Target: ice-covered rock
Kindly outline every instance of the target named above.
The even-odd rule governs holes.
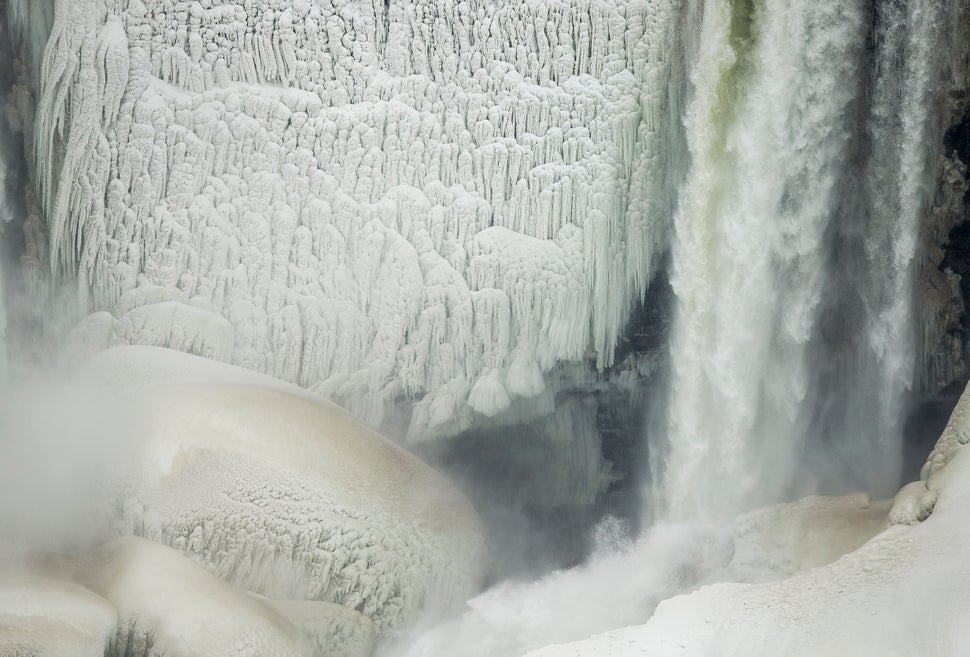
[[[195,557],[205,568],[231,584],[274,599],[332,602],[370,618],[379,632],[404,626],[420,612],[458,604],[477,590],[485,563],[483,530],[470,503],[448,480],[407,452],[360,425],[344,411],[292,385],[264,375],[171,350],[147,347],[121,347],[102,352],[87,366],[90,377],[114,388],[119,403],[135,410],[140,420],[131,437],[142,457],[137,468],[122,473],[122,531],[161,542]]]
[[[309,657],[314,654],[306,637],[270,605],[222,581],[175,550],[147,540],[130,537],[111,543],[80,559],[76,567],[76,578],[88,588],[107,599],[117,611],[119,622],[117,635],[113,637],[114,654],[149,654],[161,657],[192,657],[196,655],[235,657]]]
[[[322,655],[338,655],[342,657],[369,657],[374,653],[377,638],[375,625],[368,617],[342,606],[318,601],[286,601],[268,599],[264,601],[291,623],[295,627],[299,629],[317,652]]]
[[[835,497],[810,496],[797,501],[754,510],[741,515],[735,520],[733,540],[734,550],[728,573],[733,581],[754,582],[785,578],[799,572],[831,563],[859,547],[888,526],[889,501],[873,501],[867,494],[859,493]]]
[[[916,524],[926,519],[931,514],[938,497],[938,491],[928,489],[925,481],[916,481],[906,485],[895,496],[890,512],[889,519],[892,524]]]

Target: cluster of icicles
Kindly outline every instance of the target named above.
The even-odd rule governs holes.
[[[507,7],[491,3],[456,3],[440,13],[431,2],[362,3],[85,1],[14,4],[11,15],[40,71],[26,72],[15,102],[25,119],[36,115],[34,161],[40,193],[28,225],[28,266],[35,281],[77,279],[85,318],[73,340],[91,350],[116,342],[174,347],[272,374],[334,398],[371,423],[380,424],[396,400],[414,400],[407,434],[414,439],[445,435],[498,415],[549,407],[550,373],[560,362],[585,360],[591,345],[599,366],[610,364],[633,297],[643,292],[666,241],[666,222],[653,219],[659,171],[667,2],[549,2]],[[52,30],[43,60],[36,30],[45,20]]]

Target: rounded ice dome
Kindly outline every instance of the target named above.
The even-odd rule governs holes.
[[[327,602],[339,605],[372,620],[379,634],[405,626],[423,612],[448,609],[476,592],[483,576],[485,543],[483,530],[473,506],[451,482],[416,457],[360,424],[342,410],[282,381],[168,349],[121,347],[100,353],[88,365],[88,374],[118,391],[118,402],[136,407],[139,424],[130,439],[138,442],[138,458],[122,476],[121,532],[154,540],[183,552],[228,583],[274,600]]]

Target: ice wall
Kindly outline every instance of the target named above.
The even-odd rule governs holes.
[[[72,321],[94,312],[78,334],[98,347],[119,342],[172,346],[273,374],[334,398],[374,425],[383,422],[394,400],[411,400],[408,435],[415,440],[455,432],[541,394],[558,362],[592,359],[609,366],[632,299],[644,291],[666,241],[670,193],[660,183],[670,151],[660,124],[668,99],[666,53],[668,0],[437,3],[420,0],[386,2],[61,0],[50,2],[11,0],[7,8],[32,65],[18,109],[34,126],[32,161],[38,198],[26,229],[34,279],[77,288],[79,299]]]

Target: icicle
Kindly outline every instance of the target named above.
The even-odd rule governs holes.
[[[565,6],[459,3],[442,9],[429,0],[402,4],[366,3],[350,15],[324,3],[112,2],[117,17],[98,16],[93,1],[61,2],[45,55],[35,145],[39,194],[49,225],[51,266],[68,277],[85,268],[95,305],[102,307],[136,286],[163,283],[205,299],[215,313],[239,323],[230,357],[328,392],[376,422],[399,397],[414,398],[422,418],[411,425],[441,435],[467,425],[475,407],[493,413],[510,412],[517,399],[551,395],[546,377],[561,361],[583,361],[593,352],[600,367],[608,364],[634,295],[642,293],[666,244],[668,214],[648,202],[660,186],[654,170],[662,165],[655,121],[664,96],[650,86],[664,77],[664,0],[633,0],[621,12],[607,2]],[[268,235],[253,218],[269,221]],[[194,339],[193,348],[218,349]]]

